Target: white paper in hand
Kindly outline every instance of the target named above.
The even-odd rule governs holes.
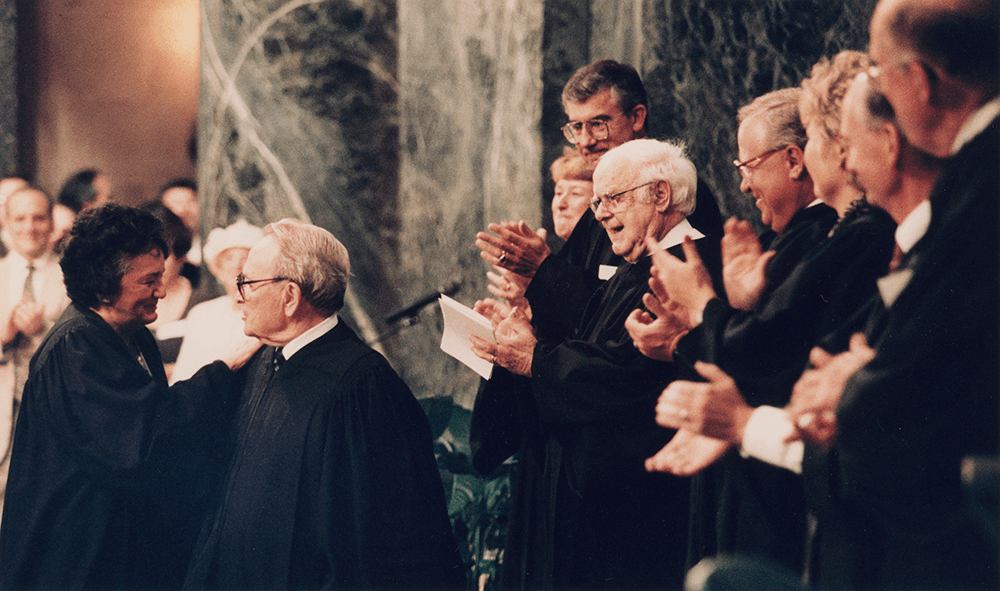
[[[492,372],[493,364],[476,356],[471,349],[470,335],[474,335],[491,343],[496,342],[492,326],[489,320],[468,307],[442,294],[439,301],[444,321],[441,349],[473,370],[485,379],[489,379]]]

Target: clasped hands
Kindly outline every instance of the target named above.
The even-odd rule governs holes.
[[[486,228],[497,235],[479,231],[476,236],[476,246],[481,249],[481,257],[493,266],[502,268],[522,276],[530,280],[542,262],[551,252],[546,243],[547,231],[541,228],[533,232],[522,219],[518,223],[512,222],[492,223]]]
[[[41,302],[18,302],[13,307],[2,337],[3,343],[10,343],[20,334],[30,337],[39,334],[44,326],[44,307]]]
[[[733,379],[715,365],[697,361],[695,368],[707,382],[674,381],[662,392],[656,407],[656,422],[662,426],[679,430],[673,439],[658,453],[646,462],[647,470],[666,471],[681,475],[693,474],[714,462],[730,445],[742,443],[746,426],[754,409],[747,404]],[[837,430],[835,410],[849,378],[875,357],[875,352],[867,343],[863,334],[854,334],[848,351],[833,355],[816,346],[810,353],[811,368],[805,371],[793,387],[791,399],[785,410],[794,428],[792,434],[785,439],[785,444],[800,439],[828,447],[833,443]]]
[[[686,237],[682,246],[686,260],[682,261],[663,250],[653,239],[647,239],[647,246],[653,261],[649,283],[652,295],[646,294],[643,299],[644,309],[634,311],[627,320],[625,325],[637,348],[648,357],[672,362],[677,342],[691,329],[701,323],[703,311],[708,302],[717,297],[709,272],[704,265],[692,240]],[[723,281],[730,307],[749,311],[757,304],[766,284],[765,270],[774,253],[762,251],[758,238],[748,222],[730,218],[725,225],[725,234],[720,243],[723,266]]]
[[[490,320],[493,326],[496,343],[491,343],[474,335],[470,337],[473,353],[482,359],[501,366],[515,374],[530,377],[534,348],[537,342],[528,316],[522,309],[491,299],[477,301],[472,309]]]

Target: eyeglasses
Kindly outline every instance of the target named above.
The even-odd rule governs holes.
[[[774,154],[783,150],[784,146],[780,148],[772,149],[744,161],[734,160],[733,163],[744,178],[748,177],[752,171],[762,164],[765,159]]]
[[[602,203],[610,211],[614,212],[620,205],[620,197],[625,194],[640,188],[654,184],[659,181],[654,180],[611,195],[601,196],[596,196],[590,200],[589,205],[591,210],[596,214],[598,209]]]
[[[596,141],[602,141],[608,138],[610,134],[608,123],[616,117],[625,115],[622,113],[611,117],[597,118],[584,122],[578,122],[572,121],[561,127],[565,137],[569,142],[574,144],[578,143],[581,132],[585,129],[588,134]]]
[[[244,286],[257,283],[281,281],[290,281],[290,278],[278,277],[265,279],[251,280],[247,280],[244,274],[240,273],[236,279],[236,286],[241,299],[245,299]]]

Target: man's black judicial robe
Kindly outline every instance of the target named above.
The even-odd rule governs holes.
[[[691,361],[698,359],[715,363],[731,375],[750,406],[767,405],[781,407],[787,405],[793,385],[807,364],[809,351],[822,336],[848,323],[876,292],[876,279],[885,272],[892,254],[895,224],[885,212],[865,205],[851,209],[827,236],[833,210],[821,204],[800,211],[775,243],[778,266],[768,267],[768,286],[755,310],[747,312],[734,310],[718,299],[706,306],[703,326],[680,341],[680,357]],[[703,478],[715,479],[717,499],[701,505],[702,518],[715,515],[716,547],[704,542],[705,528],[697,529],[696,538],[704,547],[692,550],[692,560],[707,551],[761,555],[777,561],[797,572],[803,567],[806,511],[802,481],[797,475],[752,459],[744,459],[733,451]],[[797,233],[799,240],[787,241],[789,231]],[[776,274],[784,269],[789,269],[782,278]]]
[[[221,362],[212,363],[189,380],[168,388],[154,337],[143,327],[132,338],[147,363],[151,376],[139,362],[136,353],[115,330],[93,311],[70,305],[33,356],[17,425],[0,534],[3,589],[158,589],[179,587],[197,534],[212,461],[219,442],[214,439],[235,409],[234,374]]]
[[[383,357],[362,343],[341,319],[332,330],[310,343],[273,371],[274,347],[265,347],[251,361],[230,446],[233,456],[215,511],[205,526],[185,587],[191,588],[248,589],[458,589],[466,582],[445,506],[443,488],[433,454],[430,426],[416,399]]]
[[[996,455],[998,447],[998,310],[1000,269],[998,235],[998,166],[1000,119],[996,121],[949,160],[931,194],[932,219],[925,236],[908,252],[896,274],[912,274],[902,293],[872,322],[867,337],[877,356],[848,381],[837,410],[838,434],[831,451],[808,445],[803,464],[810,504],[818,519],[818,545],[813,582],[826,588],[881,589],[997,589],[996,523],[986,522],[986,530],[963,498],[960,476],[961,458],[974,454]]]
[[[677,366],[643,357],[635,348],[624,326],[626,316],[641,305],[641,295],[648,291],[649,256],[634,264],[624,263],[594,295],[574,336],[561,342],[539,342],[534,351],[530,391],[519,390],[519,403],[531,403],[539,419],[522,452],[515,501],[500,577],[504,588],[674,588],[682,584],[687,526],[688,482],[671,475],[646,473],[643,461],[667,443],[674,432],[655,425],[655,402],[663,387],[677,377]],[[704,257],[711,261],[719,243],[703,239],[696,242]],[[679,245],[669,250],[676,256],[683,256]],[[719,267],[713,266],[713,277],[718,277]]]

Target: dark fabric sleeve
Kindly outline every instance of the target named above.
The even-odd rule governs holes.
[[[489,380],[482,380],[472,409],[469,439],[473,465],[480,474],[489,475],[499,467],[507,459],[519,451],[524,433],[518,399],[519,382],[523,379],[502,368],[497,366]]]
[[[617,343],[606,343],[599,345],[577,340],[568,340],[556,345],[545,343],[538,343],[534,350],[532,370],[534,392],[541,419],[547,422],[570,423],[607,419],[634,406],[648,401],[672,379],[674,372],[673,365],[642,357],[627,338]]]
[[[548,339],[556,339],[568,335],[578,325],[589,300],[601,283],[596,272],[559,257],[550,255],[543,261],[527,289],[525,295],[531,306],[534,320],[538,333]]]
[[[233,401],[232,373],[218,365],[205,369],[200,380],[170,391],[164,381],[153,379],[129,353],[123,341],[116,342],[95,330],[78,330],[67,333],[59,345],[51,350],[43,366],[38,368],[38,378],[49,385],[39,390],[50,400],[34,402],[49,404],[56,427],[53,431],[82,467],[97,479],[106,481],[109,485],[133,487],[155,491],[163,485],[162,465],[150,460],[170,455],[168,442],[176,442],[173,431],[196,424],[209,425],[213,417],[222,417],[224,408]],[[146,360],[154,366],[160,362],[158,358]]]

